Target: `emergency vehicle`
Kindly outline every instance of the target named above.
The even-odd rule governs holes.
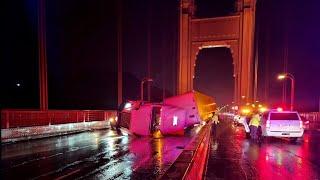
[[[279,108],[276,110],[272,110],[263,114],[261,124],[262,136],[275,137],[286,137],[293,141],[294,141],[298,140],[296,139],[303,136],[304,132],[303,122],[298,112],[296,111],[283,111],[283,110]]]

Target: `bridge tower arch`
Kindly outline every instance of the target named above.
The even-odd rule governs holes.
[[[206,48],[225,47],[230,48],[232,54],[234,71],[233,72],[235,90],[234,91],[234,102],[240,102],[243,96],[247,100],[253,99],[253,53],[254,37],[255,15],[255,10],[256,0],[236,0],[237,11],[234,15],[221,17],[209,18],[194,18],[194,13],[195,9],[194,0],[180,0],[180,15],[179,46],[177,92],[179,94],[189,91],[193,89],[193,77],[194,77],[197,55],[201,49]]]

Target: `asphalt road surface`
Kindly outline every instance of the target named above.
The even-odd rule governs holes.
[[[271,179],[275,180],[282,179],[320,179],[320,131],[310,131],[305,133],[303,138],[294,143],[291,142],[287,139],[269,138],[265,139],[260,143],[253,142],[245,137],[245,133],[243,127],[234,125],[225,121],[219,125],[215,135],[212,135],[208,162],[205,179]]]
[[[183,136],[174,136],[156,139],[149,137],[137,137],[131,136],[123,132],[118,132],[110,130],[103,130],[41,139],[14,143],[1,146],[1,179],[154,179],[162,175],[170,166],[178,156],[182,150],[190,141],[193,135],[199,131],[201,127],[195,127]]]

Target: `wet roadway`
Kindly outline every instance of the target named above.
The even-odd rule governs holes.
[[[1,146],[1,179],[154,179],[162,175],[170,166],[178,156],[182,150],[190,141],[193,135],[199,131],[201,127],[196,127],[182,136],[173,136],[164,138],[136,137],[131,136],[124,132],[118,132],[111,130],[102,130],[41,139],[14,143]]]
[[[286,139],[269,138],[265,139],[260,143],[253,142],[245,137],[245,133],[243,127],[235,126],[231,123],[226,123],[227,121],[219,125],[216,135],[212,135],[208,163],[205,177],[208,179],[271,179],[275,180],[282,179],[320,179],[320,131],[312,131],[304,133],[304,137],[293,143]]]

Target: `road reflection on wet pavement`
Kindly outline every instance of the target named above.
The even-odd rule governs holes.
[[[245,133],[243,127],[239,126],[235,126],[227,120],[219,125],[216,136],[211,138],[211,145],[207,168],[205,179],[320,179],[320,132],[316,131],[306,132],[304,137],[293,143],[284,138],[280,139],[274,138],[270,138],[264,139],[261,143],[253,142],[245,137]]]
[[[182,136],[173,136],[155,139],[150,137],[137,137],[131,136],[125,133],[108,130],[95,131],[63,136],[47,138],[2,145],[1,166],[1,177],[5,179],[75,179],[151,179],[161,176],[171,165],[181,152],[183,147],[189,143],[193,135],[199,131],[200,127],[196,127]]]

